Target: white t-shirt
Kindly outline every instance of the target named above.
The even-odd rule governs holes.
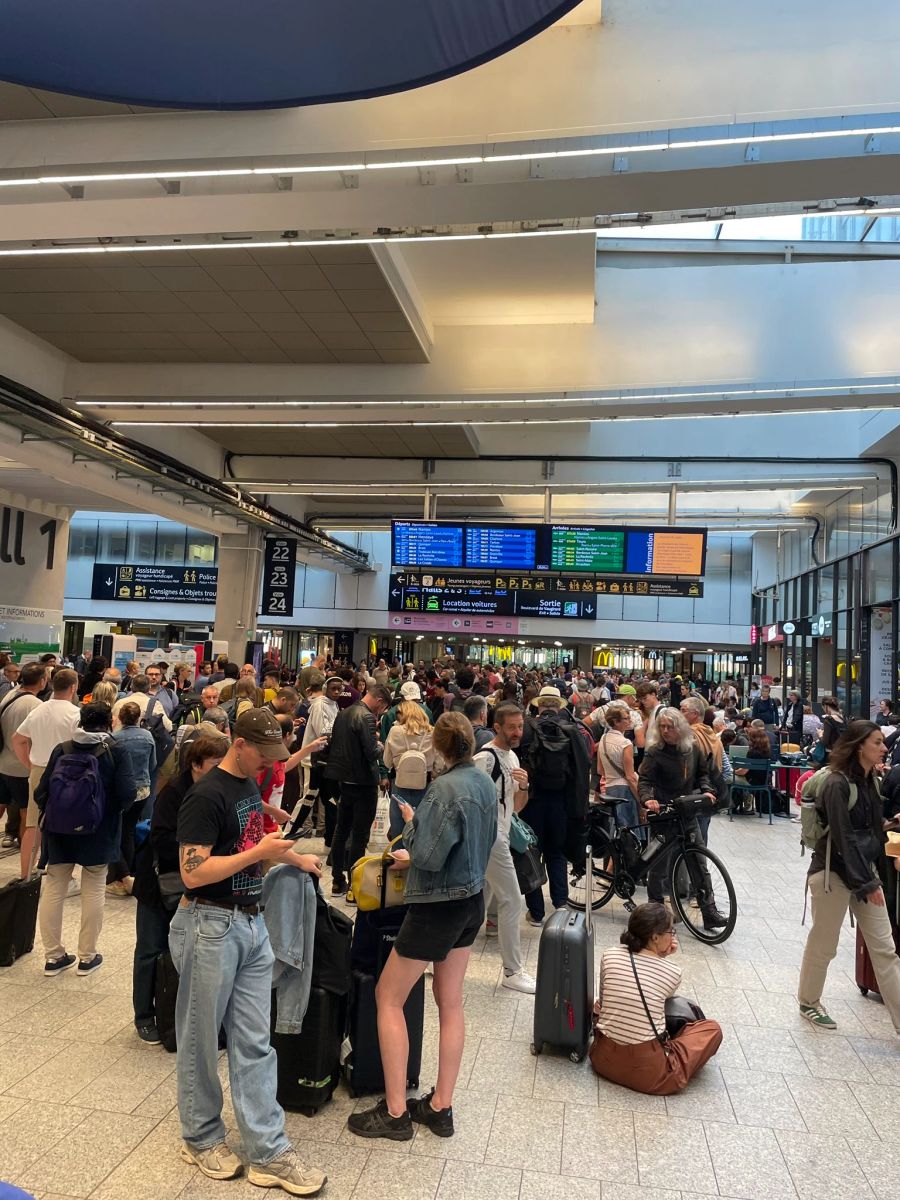
[[[474,764],[488,775],[493,773],[495,765],[495,757],[500,766],[501,775],[494,781],[498,799],[498,836],[508,841],[512,818],[514,811],[514,800],[518,786],[511,773],[513,769],[519,768],[520,764],[517,756],[513,751],[500,748],[495,741],[490,741],[473,759]],[[506,805],[499,803],[502,795]]]
[[[29,756],[33,766],[46,766],[53,750],[58,744],[70,740],[75,729],[79,727],[80,717],[80,709],[69,701],[52,698],[30,712],[18,729],[18,734],[31,740],[31,747]]]
[[[603,951],[600,962],[600,1012],[598,1024],[602,1032],[616,1043],[626,1045],[647,1042],[654,1038],[654,1031],[651,1027],[636,983],[628,950],[623,946],[616,946]],[[656,1031],[662,1033],[665,1028],[665,1001],[676,992],[682,977],[682,969],[670,961],[652,955],[636,954],[635,962],[641,985]]]

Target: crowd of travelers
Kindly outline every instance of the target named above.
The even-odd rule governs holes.
[[[589,804],[614,799],[614,821],[635,829],[678,796],[703,792],[708,806],[686,827],[689,839],[706,845],[713,813],[729,807],[732,784],[767,771],[787,742],[829,768],[819,796],[823,825],[808,874],[813,920],[803,959],[798,1000],[801,1014],[820,1030],[836,1028],[820,999],[847,909],[863,932],[887,1008],[900,1032],[900,971],[884,897],[897,875],[884,871],[885,830],[900,814],[900,720],[886,700],[875,722],[850,720],[830,696],[814,711],[801,694],[760,683],[654,674],[435,661],[349,664],[318,656],[297,671],[219,660],[192,668],[160,662],[113,668],[102,657],[83,654],[70,666],[52,654],[22,666],[0,661],[0,805],[6,816],[3,848],[18,849],[21,879],[43,872],[38,919],[47,977],[93,974],[104,961],[98,947],[106,898],[135,903],[133,998],[136,1035],[149,1046],[161,1041],[154,1011],[159,956],[169,950],[179,981],[175,1016],[182,1157],[213,1179],[234,1178],[245,1165],[226,1144],[218,1060],[223,1035],[249,1182],[312,1196],[325,1184],[324,1173],[303,1163],[292,1147],[276,1097],[277,1063],[269,1038],[273,953],[262,912],[265,872],[289,866],[310,877],[318,892],[323,860],[295,842],[320,835],[328,852],[332,903],[355,906],[350,868],[364,856],[378,818],[405,868],[405,918],[377,985],[377,1027],[386,1094],[374,1107],[351,1115],[347,1126],[358,1136],[407,1141],[421,1123],[441,1137],[453,1134],[453,1093],[464,1049],[463,982],[476,936],[497,937],[504,988],[533,995],[539,983],[525,968],[521,924],[543,927],[547,910],[567,907],[573,828],[583,830]],[[664,1094],[680,1090],[715,1052],[723,1036],[716,1022],[697,1018],[666,1035],[667,1005],[678,986],[676,916],[663,872],[649,871],[646,902],[632,907],[620,945],[602,954],[592,1062],[596,1072],[636,1090]],[[407,1102],[405,1003],[430,966],[440,1022],[438,1077],[428,1096]],[[517,820],[531,829],[547,884],[522,892],[509,838]],[[63,944],[64,902],[81,892],[77,954]],[[709,889],[701,917],[710,932],[727,924]]]

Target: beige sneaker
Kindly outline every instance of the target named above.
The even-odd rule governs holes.
[[[266,1164],[250,1164],[247,1177],[250,1184],[261,1187],[279,1187],[296,1196],[315,1196],[323,1187],[327,1178],[324,1172],[303,1164],[295,1150],[291,1149]]]
[[[180,1153],[182,1160],[197,1167],[203,1174],[212,1179],[224,1180],[234,1178],[241,1174],[244,1165],[224,1141],[206,1150],[196,1150],[183,1143]]]
[[[114,881],[113,883],[106,885],[106,894],[111,897],[124,899],[129,897],[131,893],[122,881]]]

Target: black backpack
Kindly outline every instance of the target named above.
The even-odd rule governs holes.
[[[165,728],[162,713],[153,714],[152,710],[156,703],[157,697],[151,696],[140,722],[140,727],[149,730],[155,742],[157,764],[162,765],[170,755],[175,745],[175,740],[170,731]]]
[[[531,743],[529,749],[529,775],[541,791],[561,792],[566,790],[572,771],[572,749],[568,732],[562,727],[559,717],[554,713],[544,713],[537,718],[533,726]]]

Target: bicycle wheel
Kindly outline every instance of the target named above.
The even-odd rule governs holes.
[[[608,902],[614,893],[614,881],[617,869],[618,855],[612,844],[608,842],[603,846],[597,845],[593,850],[593,861],[592,866],[593,878],[591,887],[592,901],[592,911],[599,910]],[[587,881],[585,868],[581,866],[570,867],[568,891],[568,906],[578,911],[585,911],[587,895]]]
[[[734,930],[737,917],[736,895],[733,884],[724,865],[718,857],[704,846],[688,845],[676,856],[672,864],[670,878],[670,890],[673,904],[688,932],[697,939],[707,944],[718,944],[726,940]],[[726,920],[723,926],[708,930],[704,924],[703,908],[715,907]],[[685,896],[682,884],[685,879],[690,881],[689,893]]]

